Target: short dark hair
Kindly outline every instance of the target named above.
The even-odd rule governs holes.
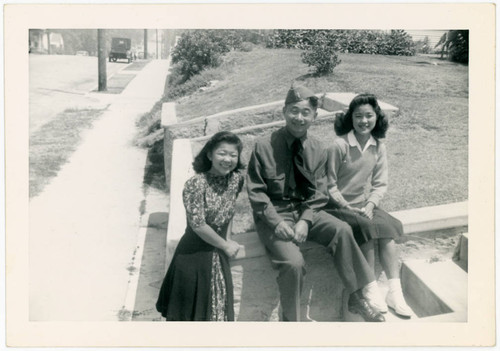
[[[380,107],[377,100],[376,95],[365,93],[356,96],[350,103],[348,110],[345,114],[340,114],[335,118],[334,127],[336,134],[340,136],[349,133],[353,129],[352,114],[357,107],[367,104],[371,105],[375,111],[377,120],[374,128],[371,132],[372,136],[377,139],[385,138],[389,125],[388,119]]]
[[[203,147],[202,149],[195,158],[193,163],[192,163],[194,171],[198,173],[206,172],[210,170],[212,166],[212,163],[208,157],[208,154],[212,152],[220,143],[224,142],[230,144],[236,145],[238,152],[238,162],[236,167],[233,171],[237,171],[245,168],[241,160],[241,156],[243,147],[241,140],[237,135],[231,132],[227,131],[222,131],[213,135]]]

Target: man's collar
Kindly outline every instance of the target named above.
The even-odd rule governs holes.
[[[347,136],[348,142],[351,147],[357,147],[360,151],[361,153],[365,151],[371,145],[377,146],[377,143],[375,139],[371,134],[370,137],[370,138],[366,144],[364,150],[361,147],[354,134],[354,129],[347,134]]]
[[[291,148],[292,143],[298,138],[295,137],[289,133],[286,127],[287,126],[283,127],[285,139],[288,147]],[[302,145],[304,145],[304,143],[307,138],[307,131],[304,136],[298,139],[300,140]]]

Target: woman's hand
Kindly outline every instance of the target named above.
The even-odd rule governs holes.
[[[345,208],[356,213],[360,215],[365,215],[365,212],[363,210],[356,207],[353,207],[349,205],[348,204]]]
[[[367,202],[367,203],[363,209],[363,215],[368,218],[371,219],[373,219],[373,210],[375,206],[374,205],[372,202]]]
[[[241,247],[238,243],[232,240],[227,240],[226,243],[223,248],[224,253],[229,257],[232,258],[236,256]]]

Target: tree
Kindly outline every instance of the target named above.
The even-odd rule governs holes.
[[[341,61],[337,55],[334,47],[323,44],[318,44],[307,47],[301,54],[302,62],[306,64],[315,68],[315,75],[318,76],[324,75],[332,73],[334,69]]]
[[[427,36],[425,36],[423,40],[416,41],[415,43],[415,47],[417,52],[425,54],[429,54],[431,50],[429,37]]]
[[[441,56],[443,60],[444,52],[448,51],[448,56],[451,61],[462,63],[468,63],[469,39],[469,30],[451,30],[445,33],[444,33],[435,47],[442,45]]]

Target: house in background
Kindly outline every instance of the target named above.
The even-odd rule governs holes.
[[[51,31],[44,29],[29,29],[29,52],[32,53],[55,54],[64,54],[64,43],[62,35],[59,33]]]
[[[448,30],[405,30],[412,38],[414,42],[415,42],[426,39],[424,37],[428,37],[429,41],[429,45],[431,49],[435,49],[434,48],[439,41],[443,34],[448,32]]]

